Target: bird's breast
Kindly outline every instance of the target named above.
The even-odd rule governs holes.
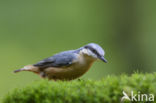
[[[80,55],[79,55],[76,61],[74,61],[74,63],[70,66],[62,68],[51,68],[47,69],[48,77],[50,79],[60,79],[71,80],[77,78],[81,76],[86,72],[88,71],[94,61],[95,60],[92,60],[88,58],[84,57]]]

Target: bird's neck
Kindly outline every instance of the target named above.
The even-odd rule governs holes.
[[[79,63],[83,65],[89,65],[93,63],[96,59],[93,58],[89,56],[81,51],[80,52],[78,58]]]

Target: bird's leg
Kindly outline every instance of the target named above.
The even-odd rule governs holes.
[[[40,77],[45,78],[46,78],[46,73],[42,71],[41,73],[40,71]]]
[[[80,79],[79,77],[78,81],[84,81],[84,79]]]

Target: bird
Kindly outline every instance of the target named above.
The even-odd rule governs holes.
[[[104,57],[105,53],[101,46],[95,43],[90,43],[86,45],[77,49],[73,50],[64,51],[47,58],[40,61],[35,64],[31,65],[27,65],[20,69],[14,71],[14,73],[20,72],[23,71],[29,71],[37,74],[42,78],[46,78],[49,80],[71,80],[76,79],[83,75],[84,74],[89,70],[93,63],[94,62],[97,60],[101,60],[106,63],[107,63],[107,61]]]

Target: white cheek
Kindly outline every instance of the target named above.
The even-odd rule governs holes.
[[[86,49],[85,48],[82,52],[85,54],[88,54],[88,50]]]
[[[80,52],[84,54],[85,54],[94,58],[97,58],[96,54],[94,54],[91,50],[87,49],[84,49]]]
[[[92,58],[97,58],[97,57],[92,51],[88,50],[89,57],[90,56],[94,57]]]
[[[95,58],[97,58],[97,56],[95,54],[91,55]]]

